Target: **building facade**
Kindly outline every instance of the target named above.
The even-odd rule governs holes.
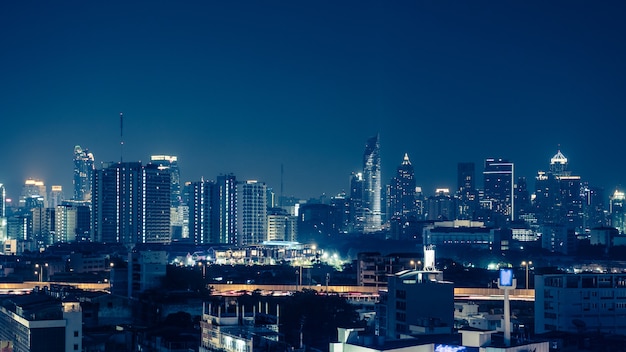
[[[626,334],[626,274],[619,274],[580,273],[582,274],[561,274],[537,275],[535,279],[535,333],[560,332],[578,333],[595,332],[606,334]]]
[[[381,177],[381,165],[380,150],[379,135],[368,139],[363,157],[363,202],[364,224],[363,231],[366,233],[376,232],[382,230],[381,195],[382,188]]]
[[[267,235],[267,189],[266,184],[255,180],[249,180],[238,184],[238,198],[237,203],[239,208],[238,227],[239,245],[245,246],[246,245],[258,244],[268,240]]]
[[[78,145],[74,146],[74,154],[73,191],[73,200],[82,201],[90,201],[91,198],[93,174],[95,169],[94,162],[94,157],[92,153]]]
[[[126,162],[106,165],[103,169],[94,172],[94,184],[92,204],[92,222],[91,227],[92,239],[97,242],[133,244],[140,243],[170,243],[170,178],[168,169],[160,169],[158,165],[152,164],[142,166],[140,162]]]

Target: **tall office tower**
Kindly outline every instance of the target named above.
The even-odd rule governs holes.
[[[51,188],[50,195],[48,199],[48,206],[52,208],[54,208],[59,205],[65,200],[64,197],[62,186],[58,185],[52,185]]]
[[[457,195],[459,199],[459,213],[458,215],[459,219],[473,220],[474,216],[474,212],[477,210],[478,204],[478,197],[475,182],[475,164],[472,162],[461,162],[457,164]]]
[[[170,177],[171,193],[170,197],[171,201],[171,207],[177,207],[181,204],[182,200],[180,177],[180,169],[179,169],[176,156],[162,155],[151,155],[151,163],[160,166],[158,167],[169,169]]]
[[[445,188],[441,188],[435,190],[435,195],[431,196],[426,199],[427,213],[427,220],[453,220],[457,218],[455,203],[455,199],[451,195],[449,189]]]
[[[259,244],[267,240],[267,201],[266,196],[267,188],[265,183],[258,182],[255,180],[250,180],[242,182],[238,185],[238,227],[239,245],[246,245]]]
[[[335,215],[336,233],[347,233],[350,228],[350,200],[344,191],[332,197],[331,196],[330,205],[333,209],[333,214]]]
[[[624,192],[619,190],[615,190],[613,194],[610,198],[610,207],[609,211],[610,215],[610,226],[617,228],[621,234],[626,234],[626,211],[625,207],[626,197]]]
[[[1,182],[0,185],[0,217],[4,218],[5,217],[7,216],[6,207],[6,191],[5,187]]]
[[[158,165],[150,163],[143,167],[143,186],[142,190],[143,194],[141,207],[142,213],[142,221],[143,229],[141,235],[140,242],[145,243],[171,243],[170,218],[170,195],[171,189],[168,187],[171,183],[169,170],[162,168]]]
[[[585,223],[584,228],[589,230],[598,227],[603,227],[608,226],[608,221],[606,217],[606,208],[604,194],[604,189],[599,187],[591,187],[586,182],[583,188],[583,205],[584,219]]]
[[[52,244],[56,241],[55,236],[55,230],[56,226],[55,219],[55,208],[48,208],[38,207],[31,210],[32,214],[32,230],[34,243],[37,249],[44,248]]]
[[[355,232],[363,232],[364,224],[363,197],[364,182],[363,178],[363,174],[359,172],[352,172],[350,180],[350,200],[349,198],[350,206],[350,231]]]
[[[364,233],[380,231],[382,227],[381,200],[381,165],[380,152],[379,135],[368,139],[363,157],[363,199],[364,221],[364,228]]]
[[[272,208],[268,210],[267,221],[267,241],[296,241],[298,236],[297,227],[297,217],[289,214],[287,211],[281,208]]]
[[[226,175],[221,175],[216,178],[215,190],[212,195],[211,219],[212,219],[211,227],[212,236],[216,236],[217,243],[230,244],[237,244],[237,219],[238,215],[237,211],[238,207],[237,202],[237,181],[235,175],[230,174]]]
[[[73,199],[80,201],[91,201],[92,185],[93,175],[95,168],[93,154],[86,149],[82,149],[78,144],[74,148],[74,171],[73,182],[74,190]]]
[[[568,169],[568,159],[559,151],[551,158],[548,172],[539,171],[536,181],[534,207],[539,221],[546,224],[559,224],[564,226],[568,229],[574,229],[579,233],[583,231],[584,218],[583,207],[583,187],[580,176],[571,175],[571,173]]]
[[[498,215],[503,217],[509,221],[513,221],[515,212],[514,193],[514,164],[504,159],[487,158],[485,161],[483,174],[484,178],[484,198],[491,203],[491,208],[494,215]]]
[[[516,205],[516,211],[515,218],[519,218],[519,215],[527,214],[532,211],[532,208],[530,200],[530,194],[528,190],[527,182],[525,177],[518,177],[517,182],[515,186],[515,195],[514,202]]]
[[[19,202],[21,207],[26,207],[27,199],[32,198],[38,198],[41,200],[43,207],[47,207],[47,194],[46,187],[43,181],[28,178],[25,182]]]
[[[189,237],[193,239],[194,244],[198,245],[201,244],[218,243],[219,239],[217,233],[212,233],[211,221],[212,195],[216,188],[215,182],[202,180],[197,182],[192,182],[189,186]],[[210,235],[216,235],[213,237]]]
[[[7,222],[6,201],[6,191],[4,185],[0,182],[0,242],[7,239]]]
[[[149,164],[142,166],[140,162],[124,162],[105,165],[102,169],[96,170],[94,174],[92,208],[92,224],[91,228],[93,241],[110,243],[114,242],[132,245],[139,243],[170,243],[170,237],[170,183],[169,170],[160,168],[154,164]]]
[[[388,197],[388,209],[387,213],[389,219],[396,218],[401,219],[413,216],[416,216],[415,193],[416,186],[414,176],[414,169],[409,159],[409,155],[405,153],[403,160],[400,166],[398,166],[396,175],[392,180],[389,186]]]

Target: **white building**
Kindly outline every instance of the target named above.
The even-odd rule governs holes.
[[[580,274],[555,274],[535,276],[535,291],[539,294],[535,294],[535,333],[543,333],[553,331],[575,333],[589,331],[616,334],[626,334],[626,274],[605,274],[584,273]]]
[[[238,219],[238,244],[241,246],[261,243],[267,240],[267,189],[266,184],[255,180],[249,180],[238,184],[237,190]]]

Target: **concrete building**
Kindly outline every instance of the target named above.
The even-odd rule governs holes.
[[[0,341],[11,346],[13,351],[39,352],[53,352],[82,351],[82,315],[79,303],[70,299],[62,301],[40,292],[26,295],[13,295],[3,300],[0,309]]]
[[[595,332],[610,334],[626,334],[626,274],[610,274],[583,273],[579,274],[561,274],[539,275],[535,276],[535,291],[539,293],[535,295],[535,333],[543,333],[555,331],[572,333]]]
[[[255,180],[249,180],[239,184],[237,192],[238,218],[238,244],[241,246],[261,243],[268,240],[267,235],[268,228],[267,225],[267,189],[266,184]]]
[[[206,302],[203,307],[203,312],[200,324],[202,332],[199,352],[219,351],[230,352],[246,352],[275,350],[278,344],[279,308],[261,304],[247,307],[236,302],[230,305],[228,300],[215,305]]]

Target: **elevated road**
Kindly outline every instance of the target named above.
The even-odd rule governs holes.
[[[386,288],[371,287],[365,286],[336,286],[276,285],[236,284],[209,284],[215,294],[220,295],[239,295],[245,292],[250,293],[258,289],[262,294],[271,295],[287,295],[293,292],[305,289],[315,290],[319,292],[326,292],[327,290],[332,293],[349,294],[377,295],[382,291],[386,291]],[[82,283],[60,282],[44,282],[30,281],[32,282],[14,283],[0,283],[0,293],[25,293],[30,291],[36,287],[43,288],[52,285],[66,285],[89,291],[109,291],[109,283]],[[495,288],[454,288],[455,300],[467,300],[471,301],[486,300],[503,300],[503,291]],[[510,300],[534,301],[535,297],[535,292],[531,289],[515,289],[510,291]]]

